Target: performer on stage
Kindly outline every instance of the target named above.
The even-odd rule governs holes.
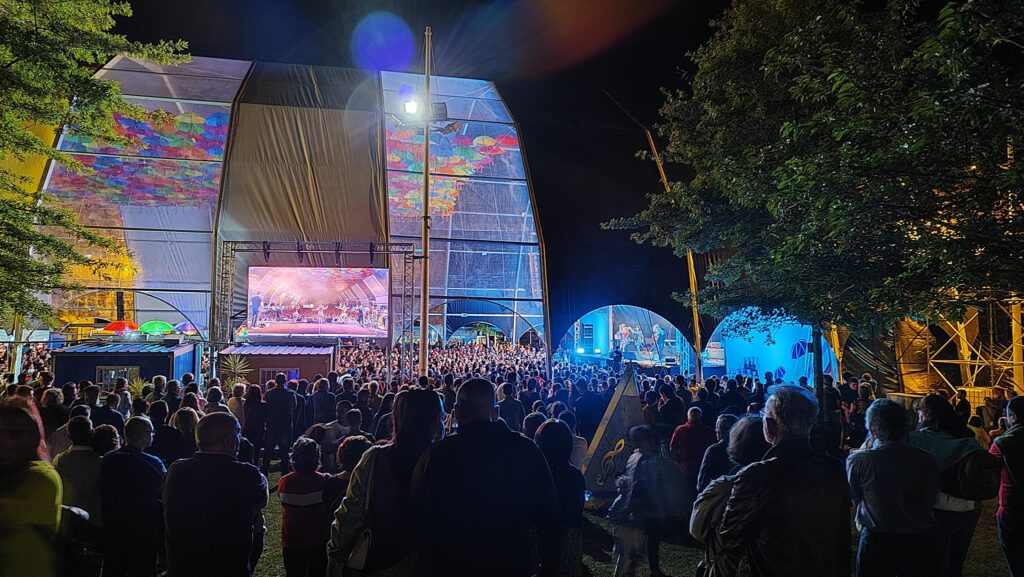
[[[262,298],[260,294],[256,292],[250,299],[249,305],[250,307],[250,326],[255,328],[259,319],[260,308],[262,304]]]
[[[664,358],[663,353],[665,338],[665,332],[660,325],[656,323],[653,327],[653,337],[658,360],[662,360]]]

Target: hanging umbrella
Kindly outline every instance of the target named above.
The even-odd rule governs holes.
[[[151,320],[138,327],[139,332],[156,335],[161,334],[169,333],[174,331],[175,327],[166,321],[158,320]]]
[[[197,334],[206,327],[204,327],[195,325],[190,322],[187,321],[176,324],[174,327],[174,331],[184,334],[189,335]]]
[[[139,325],[129,321],[119,320],[110,323],[103,327],[103,331],[109,331],[118,333],[122,333],[139,329]]]

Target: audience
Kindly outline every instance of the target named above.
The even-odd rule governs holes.
[[[561,523],[561,545],[557,575],[561,577],[577,577],[582,571],[582,532],[585,483],[582,473],[569,459],[574,449],[574,435],[569,424],[561,420],[551,419],[542,424],[535,436],[535,442],[548,463],[553,479],[557,496]],[[572,415],[565,410],[564,415]]]
[[[292,471],[282,476],[278,484],[277,494],[280,501],[282,514],[281,535],[282,556],[287,577],[319,577],[324,576],[327,568],[327,556],[325,544],[328,540],[333,510],[329,508],[336,500],[342,483],[336,478],[318,471],[320,460],[320,448],[314,440],[301,436],[291,448],[290,456]]]
[[[93,431],[90,419],[84,416],[77,416],[68,421],[67,428],[72,446],[54,458],[53,465],[61,477],[63,485],[63,505],[80,508],[88,513],[90,522],[97,524],[101,523],[100,490],[99,479],[100,475],[101,455],[92,449]]]
[[[1005,412],[1007,430],[995,438],[990,448],[991,454],[1003,460],[996,518],[998,536],[1010,573],[1010,577],[1024,577],[1024,549],[1021,544],[1024,543],[1024,397],[1018,396],[1008,400]]]
[[[702,491],[715,479],[727,474],[733,469],[734,465],[728,453],[729,435],[732,428],[738,420],[736,416],[729,414],[723,414],[717,418],[715,426],[715,437],[717,441],[708,447],[702,458],[697,478],[697,489],[698,493]]]

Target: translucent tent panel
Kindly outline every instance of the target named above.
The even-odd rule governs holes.
[[[494,100],[500,100],[498,93],[491,82],[485,80],[438,76],[431,76],[431,95],[464,97]],[[381,71],[382,88],[387,91],[403,92],[407,90],[422,93],[424,86],[424,76],[416,74],[386,71]]]
[[[539,241],[519,135],[507,108],[489,81],[434,76],[431,87],[432,101],[446,103],[447,118],[433,120],[430,131],[432,240],[430,255],[430,303],[441,303],[446,334],[472,322],[489,322],[516,339],[532,327],[544,332],[543,275]],[[415,74],[381,72],[384,95],[390,229],[393,240],[419,243],[422,204],[424,131],[420,120],[404,112],[404,101],[423,95],[423,77]],[[418,280],[419,261],[413,266]],[[431,324],[438,322],[432,312]]]
[[[160,111],[166,116],[162,119],[148,118],[137,120],[128,118],[114,112],[115,128],[118,135],[131,140],[131,144],[115,144],[107,142],[99,142],[90,137],[67,133],[62,138],[59,147],[63,151],[99,154],[129,155],[175,159],[208,160],[223,160],[228,130],[230,107],[225,105],[188,103],[160,100],[129,98],[130,103],[140,106],[150,113]]]
[[[524,180],[526,175],[515,127],[509,124],[450,120],[435,123],[431,130],[431,173],[452,176],[482,176],[496,178]],[[388,115],[385,119],[387,162],[387,169],[422,174],[423,166],[423,126],[415,123],[404,123],[396,115]]]
[[[252,63],[199,57],[184,65],[169,66],[118,56],[97,73],[96,78],[118,82],[127,99],[152,114],[137,120],[114,114],[116,133],[129,141],[124,143],[99,142],[67,131],[57,145],[87,169],[76,173],[59,164],[52,165],[43,188],[62,206],[75,212],[83,224],[125,244],[131,256],[118,261],[119,273],[107,280],[87,270],[73,270],[73,279],[81,285],[151,292],[153,299],[136,298],[133,302],[141,319],[151,320],[141,313],[154,313],[156,318],[174,318],[175,308],[187,313],[192,321],[207,326],[211,287],[213,215],[218,197],[230,115],[230,104]]]

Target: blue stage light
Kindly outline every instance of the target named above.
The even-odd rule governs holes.
[[[595,354],[601,354],[602,350],[598,348],[595,348],[594,351]]]
[[[577,354],[584,354],[585,350],[585,349],[581,347],[576,349]]]

